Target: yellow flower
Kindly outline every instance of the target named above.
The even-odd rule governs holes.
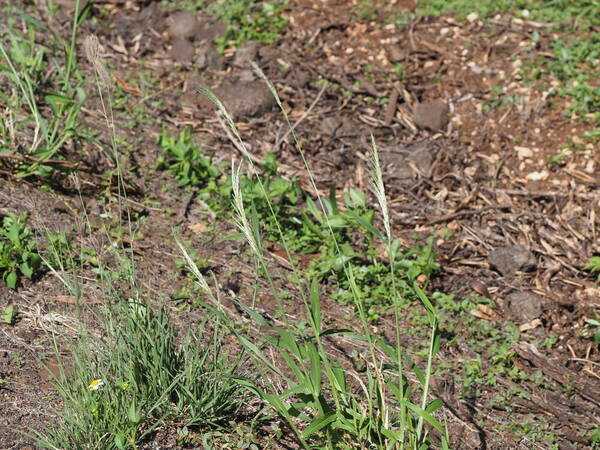
[[[104,386],[104,382],[100,379],[96,379],[92,381],[88,387],[88,390],[93,391],[95,391],[99,389]]]

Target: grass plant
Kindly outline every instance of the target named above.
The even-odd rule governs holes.
[[[8,106],[10,111],[26,110],[25,115],[18,114],[12,118],[9,137],[4,145],[0,145],[0,152],[15,154],[15,150],[20,146],[26,147],[25,157],[15,156],[18,168],[17,175],[21,177],[35,176],[45,178],[51,177],[56,170],[64,170],[73,166],[61,164],[57,161],[64,160],[63,148],[71,141],[81,139],[91,139],[78,120],[79,114],[85,95],[80,87],[80,75],[78,71],[75,54],[77,31],[89,12],[91,3],[80,9],[80,0],[76,0],[70,42],[65,42],[49,30],[47,26],[23,12],[15,6],[6,7],[4,12],[9,13],[7,24],[0,39],[0,75],[8,79],[12,86],[10,93],[0,93],[0,99]],[[63,63],[56,64],[57,77],[49,82],[44,76],[49,67],[46,55],[46,48],[36,43],[36,34],[39,30],[49,33],[57,40],[52,44],[63,49]],[[21,18],[27,26],[27,37],[14,30],[14,18]],[[32,136],[28,143],[16,139],[29,135],[30,129]]]
[[[433,360],[439,348],[439,337],[436,310],[420,288],[415,284],[414,291],[424,306],[431,328],[426,367],[422,370],[404,354],[400,339],[399,318],[397,322],[396,344],[391,345],[371,332],[360,289],[355,279],[351,260],[341,258],[341,264],[347,277],[361,325],[359,330],[325,329],[321,310],[321,289],[317,279],[303,281],[299,268],[292,266],[298,280],[297,291],[305,309],[305,319],[311,331],[299,330],[287,322],[276,323],[266,319],[251,307],[238,300],[238,307],[245,311],[258,330],[268,330],[253,339],[238,328],[233,320],[224,313],[200,271],[194,268],[192,260],[182,249],[201,287],[212,301],[211,310],[219,315],[254,359],[255,364],[268,372],[264,383],[244,381],[245,385],[288,423],[304,448],[349,448],[374,446],[380,448],[419,448],[430,444],[429,427],[434,427],[441,436],[442,445],[447,446],[443,426],[432,414],[442,405],[439,400],[429,401],[429,384]],[[232,172],[234,205],[237,225],[267,277],[269,289],[277,299],[281,297],[277,286],[270,277],[256,222],[249,220],[239,185],[241,175],[239,164]],[[366,380],[355,374],[348,373],[339,360],[332,358],[326,348],[326,337],[341,335],[366,344],[367,352]],[[384,219],[385,234],[378,233],[395,252],[397,244],[393,241],[376,147],[373,142],[372,186]],[[259,170],[248,155],[247,162],[258,183],[279,233],[280,243],[290,256],[290,247],[271,202],[265,184],[261,182]],[[217,106],[234,139],[236,147],[246,153],[246,147],[231,117],[221,102],[209,90],[201,90],[203,94]],[[255,65],[255,71],[268,84],[288,123],[299,155],[303,161],[315,192],[319,192],[301,147],[273,86]],[[317,197],[317,203],[339,256],[342,252],[324,199]],[[273,348],[282,358],[281,365],[269,359],[264,346]],[[409,382],[406,369],[412,369],[417,382]],[[400,295],[396,289],[389,294],[399,300]],[[388,363],[384,364],[381,355],[388,355]],[[401,313],[397,302],[397,314]],[[282,382],[283,389],[276,388]]]
[[[55,381],[62,403],[59,421],[43,432],[36,432],[38,444],[44,448],[61,449],[87,448],[92,449],[133,449],[159,426],[218,427],[237,413],[246,397],[237,381],[240,357],[230,357],[223,347],[224,328],[215,320],[208,326],[206,320],[179,343],[170,325],[165,307],[154,309],[142,298],[116,299],[112,293],[112,302],[101,319],[103,332],[99,335],[83,327],[76,343],[72,343],[69,362],[64,364],[61,358],[60,374]],[[60,354],[57,340],[55,353]]]
[[[247,397],[237,379],[242,356],[230,357],[223,347],[225,329],[214,316],[208,316],[195,330],[178,339],[170,324],[167,310],[162,305],[155,309],[141,292],[132,253],[109,237],[119,268],[109,268],[100,261],[96,270],[107,303],[98,313],[80,307],[82,317],[91,315],[99,323],[100,333],[85,325],[80,328],[77,342],[72,342],[69,358],[63,359],[58,337],[53,342],[61,373],[54,379],[62,402],[61,419],[43,431],[32,431],[39,447],[57,449],[81,448],[100,449],[134,449],[159,426],[202,427],[218,428],[237,413]],[[98,55],[99,43],[95,36],[88,36],[84,43],[86,54],[96,72],[96,84],[102,101],[104,118],[112,133],[111,152],[117,165],[119,192],[119,217],[124,217],[127,223],[120,230],[120,234],[128,232],[132,242],[133,234],[129,209],[122,201],[127,195],[119,160],[110,94],[110,77]],[[79,305],[82,293],[78,285],[57,272],[65,268],[64,241],[60,236],[49,236],[52,248],[46,263],[54,274],[58,276]]]

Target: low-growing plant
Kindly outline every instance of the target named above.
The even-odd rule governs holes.
[[[42,260],[37,249],[37,243],[34,239],[33,233],[27,228],[27,214],[22,214],[18,215],[11,213],[7,213],[2,219],[0,231],[0,272],[4,281],[12,289],[16,289],[22,275],[31,280],[41,266]]]
[[[590,438],[590,442],[592,446],[592,449],[596,450],[596,449],[600,448],[600,427],[597,427],[593,432]]]
[[[46,232],[46,238],[47,242],[45,259],[44,263],[52,269],[65,271],[73,268],[81,262],[81,258],[74,254],[74,250],[65,230],[56,233]]]
[[[584,334],[591,335],[593,340],[596,344],[600,344],[600,322],[599,318],[592,318],[584,320],[588,326],[586,330]]]
[[[216,190],[216,181],[220,175],[219,169],[212,163],[211,158],[204,156],[201,150],[193,143],[191,138],[192,128],[187,126],[180,134],[178,138],[162,134],[157,141],[163,149],[163,153],[159,158],[157,164],[157,168],[167,168],[175,177],[179,182],[178,186],[191,186],[202,187],[204,191],[208,192]]]
[[[564,112],[568,114],[575,112],[584,116],[589,113],[597,113],[600,109],[600,88],[590,81],[590,74],[599,68],[600,48],[600,32],[595,32],[585,39],[575,38],[568,41],[560,39],[552,43],[552,49],[555,56],[549,63],[549,67],[552,74],[564,84],[558,93],[573,100],[570,107]]]
[[[209,11],[220,20],[228,26],[224,36],[216,40],[218,51],[223,52],[232,42],[238,46],[248,41],[258,41],[267,44],[273,44],[279,39],[279,34],[284,28],[286,24],[286,19],[282,14],[288,2],[287,0],[272,0],[257,2],[250,0],[219,0],[209,5]]]
[[[245,200],[245,208],[251,220],[259,226],[255,229],[268,241],[276,241],[280,230],[284,231],[290,240],[295,243],[293,251],[303,248],[307,254],[310,248],[315,248],[315,237],[302,228],[302,222],[298,219],[301,209],[301,201],[305,194],[295,179],[288,180],[278,175],[278,167],[276,159],[272,153],[268,153],[265,157],[264,162],[260,167],[261,179],[254,175],[240,175],[239,184],[240,191]],[[230,175],[220,188],[220,207],[224,210],[230,210],[233,192],[233,180]],[[279,222],[274,220],[273,216],[279,218]]]
[[[393,306],[407,307],[412,301],[419,300],[414,290],[414,284],[419,282],[420,278],[427,280],[438,267],[432,262],[435,256],[431,248],[431,238],[427,246],[405,250],[401,250],[398,241],[395,241],[392,250],[397,252],[394,261],[394,272],[390,271],[390,262],[381,260],[374,256],[370,260],[366,260],[362,255],[354,253],[352,257],[352,272],[356,283],[360,288],[366,313],[369,321],[376,320]],[[333,271],[338,288],[333,292],[333,298],[345,303],[353,303],[350,283],[344,271],[334,268]],[[390,293],[394,288],[398,293],[399,304],[395,304],[394,298],[390,297]]]
[[[12,325],[14,324],[18,314],[18,310],[12,305],[8,305],[10,306],[5,307],[1,317],[4,324]]]
[[[597,281],[600,282],[600,256],[591,256],[587,265],[583,267],[583,270],[590,271],[588,272],[594,273],[598,272],[597,277]]]
[[[568,157],[568,154],[564,152],[561,152],[556,154],[550,155],[548,157],[548,164],[551,165],[564,165],[565,161]]]

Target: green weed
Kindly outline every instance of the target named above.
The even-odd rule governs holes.
[[[316,254],[307,271],[307,277],[335,283],[334,298],[343,303],[353,303],[350,285],[344,269],[345,263],[352,262],[353,276],[360,286],[370,321],[374,320],[393,303],[388,294],[393,282],[388,262],[379,261],[373,239],[383,236],[373,225],[374,211],[367,207],[365,194],[354,188],[344,193],[342,206],[338,201],[336,190],[332,189],[328,198],[322,199],[323,213],[308,194],[300,187],[295,179],[288,180],[278,176],[278,166],[274,155],[269,153],[260,167],[260,180],[257,176],[241,175],[239,179],[240,192],[245,201],[245,211],[251,223],[258,242],[264,241],[275,243],[283,236],[291,256]],[[223,215],[228,213],[233,192],[232,177],[218,178],[220,172],[190,140],[190,129],[186,129],[177,139],[161,136],[160,141],[164,151],[158,167],[168,168],[180,181],[180,185],[200,186],[200,196]],[[405,304],[416,298],[411,286],[421,274],[428,278],[437,267],[432,263],[434,255],[430,244],[424,247],[401,251],[397,242],[392,246],[395,254],[395,272],[402,275],[398,280],[398,287]],[[180,292],[178,298],[188,297]]]
[[[18,310],[14,306],[10,305],[6,307],[5,307],[3,312],[1,316],[2,323],[9,325],[13,325],[18,315]]]
[[[240,191],[246,202],[245,210],[254,223],[261,225],[255,229],[265,239],[272,242],[277,240],[280,228],[290,240],[294,242],[293,251],[305,250],[305,254],[316,247],[315,237],[302,227],[302,222],[298,217],[301,211],[300,203],[305,194],[295,179],[287,180],[279,176],[277,162],[274,155],[269,153],[265,157],[264,162],[260,168],[261,174],[260,180],[255,176],[243,175],[238,179]],[[219,201],[223,209],[230,209],[233,193],[233,180],[231,176],[225,180],[219,191],[221,197]],[[280,218],[282,227],[278,227],[278,221],[274,217]]]
[[[37,243],[33,238],[33,234],[27,227],[27,217],[25,214],[17,215],[10,213],[4,216],[2,220],[2,225],[0,229],[0,272],[8,287],[12,289],[16,289],[22,275],[31,280],[41,267],[42,260],[37,250]]]
[[[191,127],[186,127],[177,138],[162,134],[159,138],[158,143],[163,148],[163,152],[157,163],[157,168],[167,168],[179,181],[179,186],[193,186],[202,187],[205,192],[216,191],[216,181],[220,175],[219,169],[212,163],[211,159],[203,155],[201,149],[194,144],[191,139],[191,135],[192,131]]]
[[[433,252],[430,239],[428,245],[405,250],[401,250],[398,241],[393,242],[392,250],[396,252],[394,259],[394,271],[390,270],[390,262],[380,260],[372,253],[368,259],[368,252],[356,252],[347,245],[341,245],[342,256],[352,262],[352,276],[359,287],[369,321],[376,320],[393,306],[406,307],[413,301],[418,299],[413,287],[422,276],[428,279],[439,267],[432,262],[435,257]],[[343,303],[352,303],[352,293],[349,279],[341,268],[340,261],[335,260],[327,272],[332,274],[337,286],[333,293],[333,298]],[[394,305],[395,300],[389,294],[393,289],[397,291],[399,304]],[[319,265],[327,264],[328,260],[319,259],[315,264]]]
[[[268,372],[261,383],[245,382],[246,387],[258,396],[290,426],[303,448],[384,448],[418,448],[432,444],[426,424],[442,433],[442,447],[447,448],[443,427],[433,415],[442,404],[440,400],[429,400],[429,382],[433,360],[439,348],[440,336],[437,331],[437,311],[417,284],[413,285],[414,293],[425,309],[431,331],[427,348],[425,369],[421,369],[407,358],[396,335],[396,345],[391,345],[370,332],[362,295],[354,273],[352,260],[343,256],[342,245],[337,239],[336,228],[358,223],[372,234],[384,239],[391,262],[387,269],[394,273],[396,251],[389,252],[393,246],[382,180],[376,150],[374,146],[373,185],[384,219],[385,234],[381,233],[365,218],[350,208],[361,208],[361,196],[355,193],[347,198],[345,212],[338,207],[334,189],[328,200],[317,196],[310,212],[315,234],[320,227],[326,230],[348,280],[358,314],[360,331],[327,329],[321,310],[321,289],[318,278],[304,280],[295,263],[291,261],[297,284],[297,294],[305,308],[304,327],[294,327],[283,314],[282,293],[274,283],[266,259],[257,221],[249,214],[240,186],[240,166],[232,168],[232,187],[235,223],[244,237],[263,272],[271,292],[279,302],[281,325],[272,322],[241,301],[235,303],[263,334],[250,336],[221,310],[219,302],[183,247],[182,251],[206,296],[209,310],[219,315],[254,359],[257,366]],[[323,337],[344,334],[346,338],[363,342],[366,347],[365,380],[355,381],[325,349]],[[278,232],[279,241],[289,255],[291,243],[286,240],[286,232],[269,199],[269,193],[256,165],[248,159],[253,176]],[[236,142],[243,144],[233,121],[221,103],[208,91],[202,92],[217,105],[226,118]],[[404,370],[413,370],[418,381],[414,384],[407,381]],[[282,363],[274,362],[267,356],[272,351],[281,356]],[[278,102],[278,97],[273,87],[256,66],[256,71],[268,84]],[[395,299],[401,297],[393,283],[389,296]],[[386,354],[390,363],[382,366],[380,352]],[[310,169],[306,167],[316,191]],[[304,157],[301,147],[297,144],[300,155]],[[313,201],[306,199],[307,206]]]
[[[592,449],[596,449],[600,448],[600,427],[599,427],[595,429],[590,438],[590,442],[592,445]]]
[[[372,0],[359,0],[353,10],[353,15],[360,19],[369,20],[373,20],[377,18],[376,3]]]
[[[511,105],[520,103],[524,100],[521,96],[514,94],[510,95],[506,95],[503,87],[497,86],[493,86],[491,90],[491,99],[483,105],[483,109],[486,111],[493,109],[502,107],[507,105]]]
[[[64,230],[57,233],[47,232],[46,237],[47,242],[46,247],[45,264],[51,268],[58,270],[64,271],[72,269],[81,263],[81,258],[75,255],[71,242],[67,235],[66,231]]]
[[[572,103],[565,113],[570,114],[574,112],[585,118],[589,113],[596,121],[600,121],[600,87],[590,83],[590,76],[599,68],[600,52],[600,32],[596,32],[585,38],[575,38],[568,41],[560,39],[552,43],[552,49],[555,56],[549,63],[549,70],[563,85],[559,92],[563,96],[572,99]]]
[[[232,44],[238,46],[248,41],[258,41],[267,44],[274,44],[279,38],[279,33],[286,27],[286,21],[283,12],[287,4],[287,0],[273,0],[257,2],[246,0],[218,0],[209,5],[209,12],[228,26],[224,37],[216,39],[217,49],[222,52]]]
[[[598,282],[600,282],[600,256],[591,256],[587,265],[583,267],[583,269],[592,273],[598,272],[597,279]]]
[[[584,333],[587,335],[592,335],[593,340],[596,344],[600,344],[600,319],[599,321],[597,317],[592,319],[586,319],[585,322],[588,326]]]
[[[547,160],[549,165],[564,165],[569,156],[568,154],[564,152],[560,152],[560,153],[549,155]]]

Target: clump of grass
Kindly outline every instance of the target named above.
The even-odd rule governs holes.
[[[164,306],[154,310],[142,300],[129,300],[110,305],[103,320],[103,329],[100,335],[83,330],[78,342],[73,344],[68,367],[62,366],[55,382],[62,401],[61,419],[43,433],[36,432],[38,443],[45,448],[72,449],[76,448],[123,449],[135,448],[160,425],[218,427],[237,414],[246,397],[236,379],[242,357],[231,358],[223,347],[224,328],[217,322],[200,324],[195,333],[190,333],[178,345]]]
[[[75,9],[71,32],[71,38],[68,42],[61,39],[43,24],[14,6],[5,8],[6,15],[9,19],[0,36],[0,78],[6,78],[10,83],[10,92],[0,93],[0,98],[11,110],[10,127],[1,127],[0,131],[8,134],[7,145],[0,144],[0,152],[14,154],[19,147],[22,151],[14,158],[17,176],[24,177],[34,176],[49,179],[58,172],[72,170],[74,165],[60,163],[65,160],[65,149],[71,141],[92,139],[77,119],[86,94],[80,88],[80,74],[78,70],[75,49],[77,31],[91,9],[91,3],[82,8],[79,0],[74,5]],[[52,44],[64,49],[63,59],[64,63],[57,66],[57,76],[48,81],[44,77],[48,67],[48,61],[46,57],[46,47],[38,45],[36,36],[39,31],[49,34],[55,40]],[[25,36],[15,30],[17,26],[17,18],[21,19],[28,32]]]

